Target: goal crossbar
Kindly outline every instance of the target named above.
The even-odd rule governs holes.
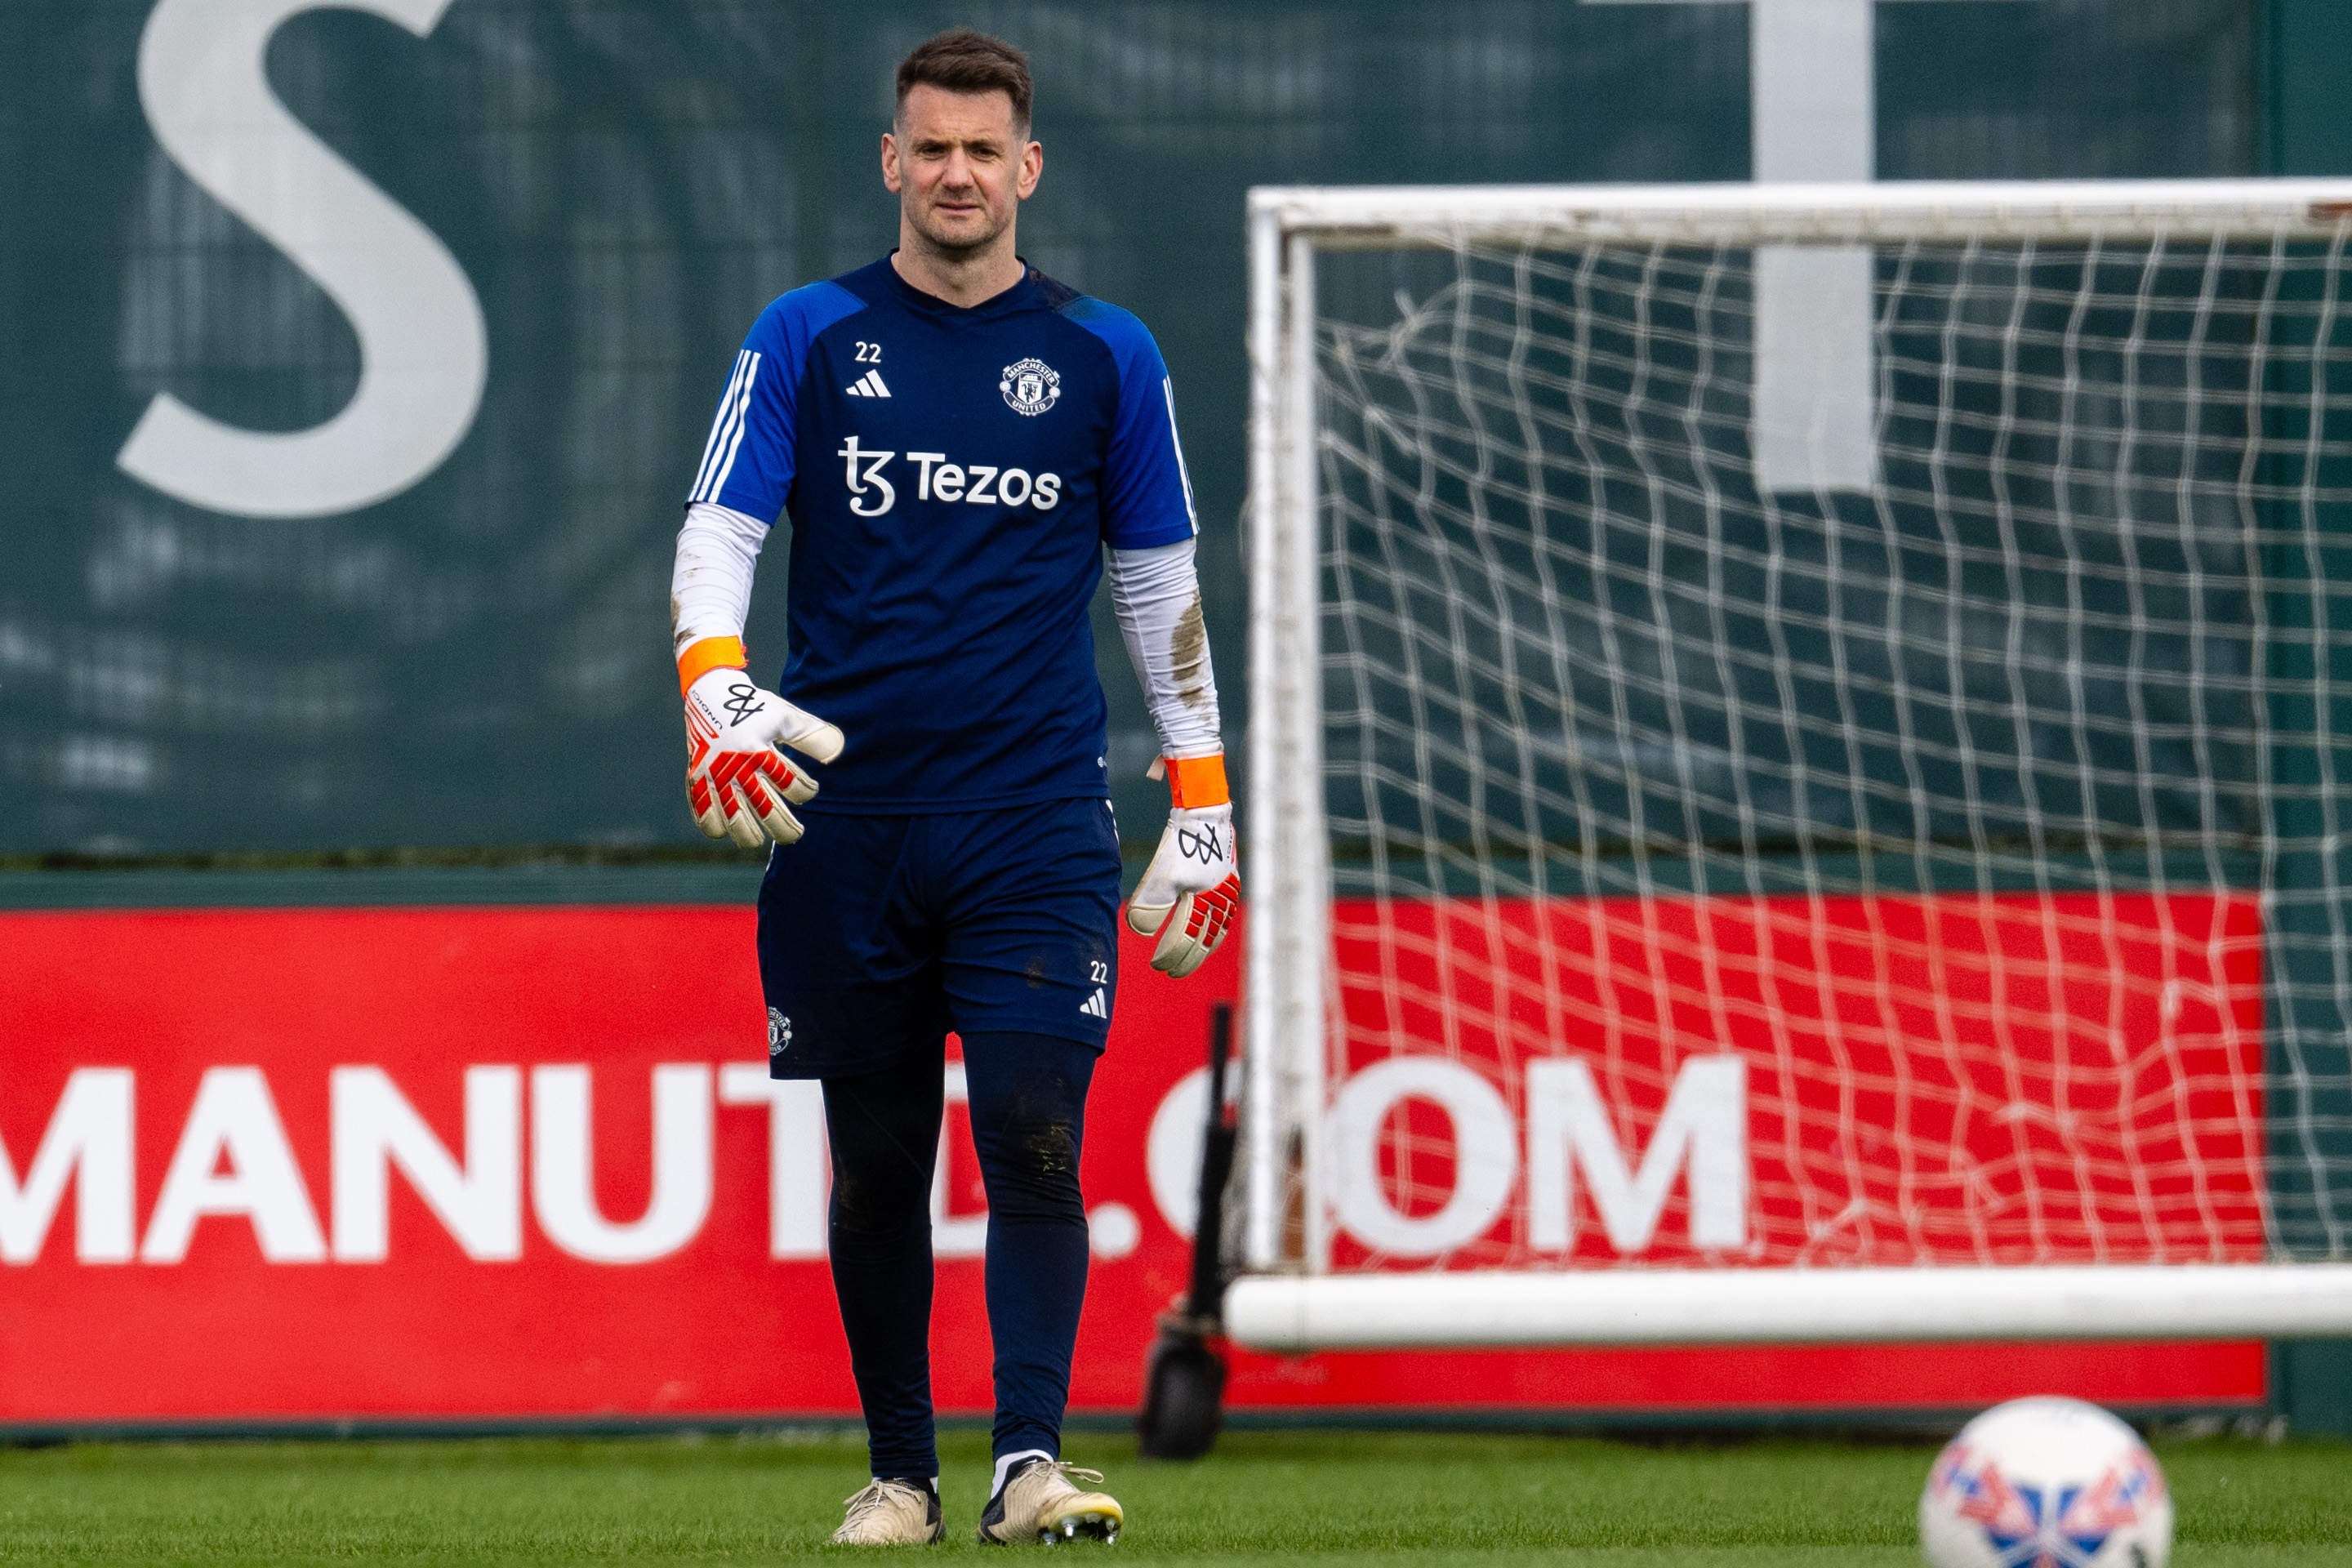
[[[1286,237],[1308,236],[1319,249],[1485,241],[1573,246],[1607,243],[1717,245],[2179,237],[2235,232],[2297,238],[2327,238],[2352,212],[2352,180],[2336,178],[2051,182],[1890,182],[1874,184],[1507,186],[1257,187],[1249,194],[1250,216]]]

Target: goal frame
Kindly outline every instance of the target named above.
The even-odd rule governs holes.
[[[1226,1331],[1244,1347],[1290,1352],[1329,1347],[1638,1344],[2038,1339],[2352,1336],[2352,1263],[1895,1268],[1642,1268],[1331,1274],[1326,1067],[1337,1018],[1331,942],[1332,873],[1324,795],[1315,258],[1323,251],[1458,247],[1466,243],[1853,246],[1927,240],[2153,240],[2236,234],[2297,240],[2352,241],[2352,179],[1517,186],[1255,187],[1248,194],[1249,312],[1249,816],[1253,869],[1246,880],[1241,1270],[1224,1300]]]

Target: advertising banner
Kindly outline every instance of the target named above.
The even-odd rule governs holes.
[[[0,917],[0,1426],[347,1420],[730,1420],[854,1415],[856,1407],[824,1258],[825,1164],[816,1091],[766,1077],[766,1028],[751,955],[753,912],[737,906],[47,913]],[[2265,1391],[2262,1346],[2227,1344],[1235,1356],[1234,1408],[1629,1411],[1949,1408],[2044,1391],[2145,1406],[2256,1405]],[[1158,1313],[1185,1284],[1209,1008],[1237,985],[1239,942],[1185,983],[1150,973],[1146,943],[1129,938],[1112,1043],[1095,1084],[1083,1161],[1095,1255],[1072,1402],[1080,1412],[1131,1410]],[[989,1347],[981,1281],[986,1215],[949,1064],[950,1120],[933,1213],[940,1271],[932,1366],[943,1411],[989,1408]],[[1691,1230],[1685,1157],[1655,1229],[1664,1255],[1685,1251]],[[1454,1202],[1450,1193],[1402,1191],[1389,1173],[1380,1199],[1406,1221]],[[1654,1136],[1637,1094],[1610,1124]],[[1594,1058],[1604,1111],[1622,1080]],[[1751,1127],[1773,1112],[1769,1099],[1748,1100]]]

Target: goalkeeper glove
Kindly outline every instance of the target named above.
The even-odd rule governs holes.
[[[1128,908],[1127,923],[1140,935],[1160,934],[1151,960],[1152,967],[1179,979],[1192,973],[1217,949],[1238,906],[1239,893],[1236,842],[1222,755],[1199,758],[1163,759],[1154,764],[1150,775],[1169,778],[1172,808],[1161,842]]]
[[[817,793],[817,785],[775,750],[780,742],[823,762],[834,761],[845,744],[842,731],[756,685],[743,672],[747,661],[740,638],[706,638],[690,646],[679,662],[689,754],[686,790],[698,827],[708,837],[728,837],[745,848],[760,847],[770,838],[787,845],[802,837],[803,826],[786,805],[803,803]]]

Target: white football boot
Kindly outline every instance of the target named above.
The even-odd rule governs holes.
[[[939,1494],[930,1485],[898,1479],[877,1479],[845,1500],[846,1518],[831,1540],[837,1544],[858,1545],[925,1544],[941,1542],[945,1533]]]
[[[1081,1489],[1074,1479],[1099,1484],[1101,1473],[1041,1457],[1016,1464],[984,1511],[978,1533],[982,1543],[1056,1542],[1083,1536],[1114,1542],[1124,1521],[1119,1503],[1103,1491]]]

